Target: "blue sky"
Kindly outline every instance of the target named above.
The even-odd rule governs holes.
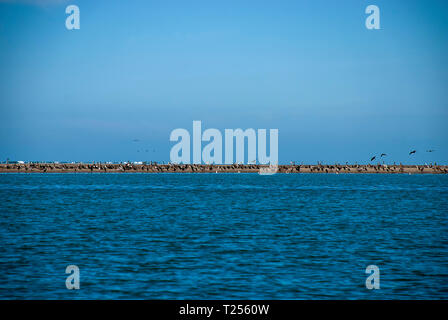
[[[60,0],[0,1],[0,160],[113,161],[169,161],[169,152],[174,143],[169,141],[171,130],[184,127],[192,133],[192,120],[201,120],[203,129],[248,128],[279,129],[279,163],[351,162],[367,163],[373,154],[388,153],[387,162],[420,163],[429,162],[448,163],[448,1],[322,1],[66,1]],[[65,7],[70,4],[78,4],[81,14],[81,30],[65,29]],[[365,7],[376,4],[381,10],[381,30],[365,29]],[[407,156],[411,148],[418,151],[413,157]],[[436,149],[434,153],[426,153],[426,149]]]

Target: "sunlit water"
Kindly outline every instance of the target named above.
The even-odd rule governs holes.
[[[278,174],[271,176],[252,174],[0,174],[0,298],[55,299],[122,299],[387,299],[448,299],[448,175],[422,175]],[[67,290],[65,268],[72,263],[80,268],[80,290]],[[366,290],[366,267],[372,264],[380,267],[380,290]]]

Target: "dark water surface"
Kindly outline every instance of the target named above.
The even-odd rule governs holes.
[[[325,299],[329,298],[346,299],[448,299],[448,175],[422,175],[278,174],[271,176],[260,176],[256,174],[0,174],[0,298],[59,299],[85,298],[90,299],[122,298],[129,299],[221,299]],[[81,290],[67,290],[65,268],[72,263],[80,268]],[[365,269],[370,263],[380,268],[380,290],[367,290]]]

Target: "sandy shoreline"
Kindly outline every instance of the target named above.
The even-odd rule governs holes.
[[[78,163],[70,164],[40,163],[28,163],[26,164],[0,164],[0,173],[73,173],[78,172],[83,173],[122,173],[126,172],[155,173],[167,172],[176,173],[258,173],[261,168],[268,169],[267,165],[246,164],[220,165],[199,165],[187,164],[183,165],[165,164],[132,164]],[[277,173],[395,173],[428,174],[448,174],[448,166],[436,165],[372,165],[368,164],[358,165],[320,165],[279,165]]]

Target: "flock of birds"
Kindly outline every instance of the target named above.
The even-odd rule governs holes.
[[[411,150],[409,153],[409,155],[415,154],[418,151],[416,150]],[[387,154],[386,153],[382,153],[380,156],[380,158],[387,156]],[[371,162],[375,160],[376,159],[376,155],[374,155],[370,160]],[[426,152],[431,153],[436,151],[432,149],[431,149],[430,150],[426,150]]]
[[[132,142],[137,143],[141,141],[138,139],[133,139]],[[144,152],[146,152],[146,153],[150,151],[147,149],[145,149]],[[154,147],[152,151],[154,153],[155,151],[156,153],[156,151]],[[138,148],[137,152],[139,153],[140,151]],[[143,153],[143,150],[142,151]]]
[[[409,152],[409,156],[410,156],[416,153],[418,151],[416,150],[412,150]],[[385,153],[381,153],[380,156],[380,158],[386,157],[388,155]],[[377,156],[375,155],[371,157],[370,162],[374,161],[375,160]],[[433,149],[428,149],[430,150],[426,150],[426,152],[431,153],[436,151]],[[131,140],[135,143],[136,142],[140,142],[140,140],[138,139],[135,139]],[[153,152],[157,151],[153,148],[153,149],[152,153]],[[146,149],[145,152],[147,152],[150,150]],[[140,150],[137,150],[137,152],[140,152]]]

